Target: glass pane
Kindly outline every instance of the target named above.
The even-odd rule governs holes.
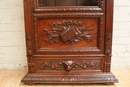
[[[47,6],[98,6],[98,0],[38,0],[39,5],[40,7]]]

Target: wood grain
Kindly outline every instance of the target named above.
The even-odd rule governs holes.
[[[26,43],[27,52],[28,68],[28,72],[25,76],[21,81],[28,84],[40,83],[49,84],[77,84],[100,83],[104,83],[106,84],[118,82],[115,76],[111,73],[110,69],[111,63],[112,33],[113,29],[112,30],[113,16],[113,0],[64,0],[66,1],[60,0],[23,0],[24,2],[25,23]]]
[[[22,83],[21,84],[21,80],[23,77],[27,72],[27,70],[11,70],[1,69],[0,72],[0,87],[106,87],[106,85],[100,84],[95,84],[79,85],[47,85],[41,84],[29,85]],[[130,73],[129,75],[130,71],[130,68],[112,68],[112,73],[118,78],[119,82],[120,83],[117,83],[109,85],[109,87],[129,87],[130,83]]]

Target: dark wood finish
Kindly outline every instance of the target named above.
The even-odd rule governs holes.
[[[39,5],[40,7],[49,6],[97,6],[98,4],[98,0],[38,0]]]
[[[27,58],[28,60],[28,72],[26,76],[22,80],[23,83],[30,84],[40,83],[47,84],[77,84],[98,83],[103,83],[105,84],[118,82],[114,75],[110,72],[111,60],[112,38],[112,33],[113,11],[113,0],[57,0],[24,0],[25,25],[26,37]]]

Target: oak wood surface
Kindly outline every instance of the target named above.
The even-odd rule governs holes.
[[[22,83],[21,82],[21,78],[25,76],[24,75],[28,72],[27,69],[20,70],[8,69],[0,69],[0,78],[1,76],[0,81],[0,87],[129,87],[130,83],[130,74],[129,74],[130,72],[130,68],[113,68],[111,69],[113,74],[118,78],[119,82],[120,83],[111,84],[107,86],[108,85],[98,84],[94,84],[78,85],[54,85],[48,84],[50,85],[41,84],[37,84],[29,85]]]
[[[51,84],[77,84],[98,83],[102,83],[106,84],[118,82],[114,75],[110,72],[111,60],[112,37],[112,33],[113,11],[113,0],[64,0],[24,0],[25,25],[26,37],[27,58],[28,60],[28,72],[26,76],[22,80],[23,83],[32,84],[38,83]]]

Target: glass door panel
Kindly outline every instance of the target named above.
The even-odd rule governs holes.
[[[40,7],[51,6],[98,6],[98,0],[38,0],[38,3]]]

